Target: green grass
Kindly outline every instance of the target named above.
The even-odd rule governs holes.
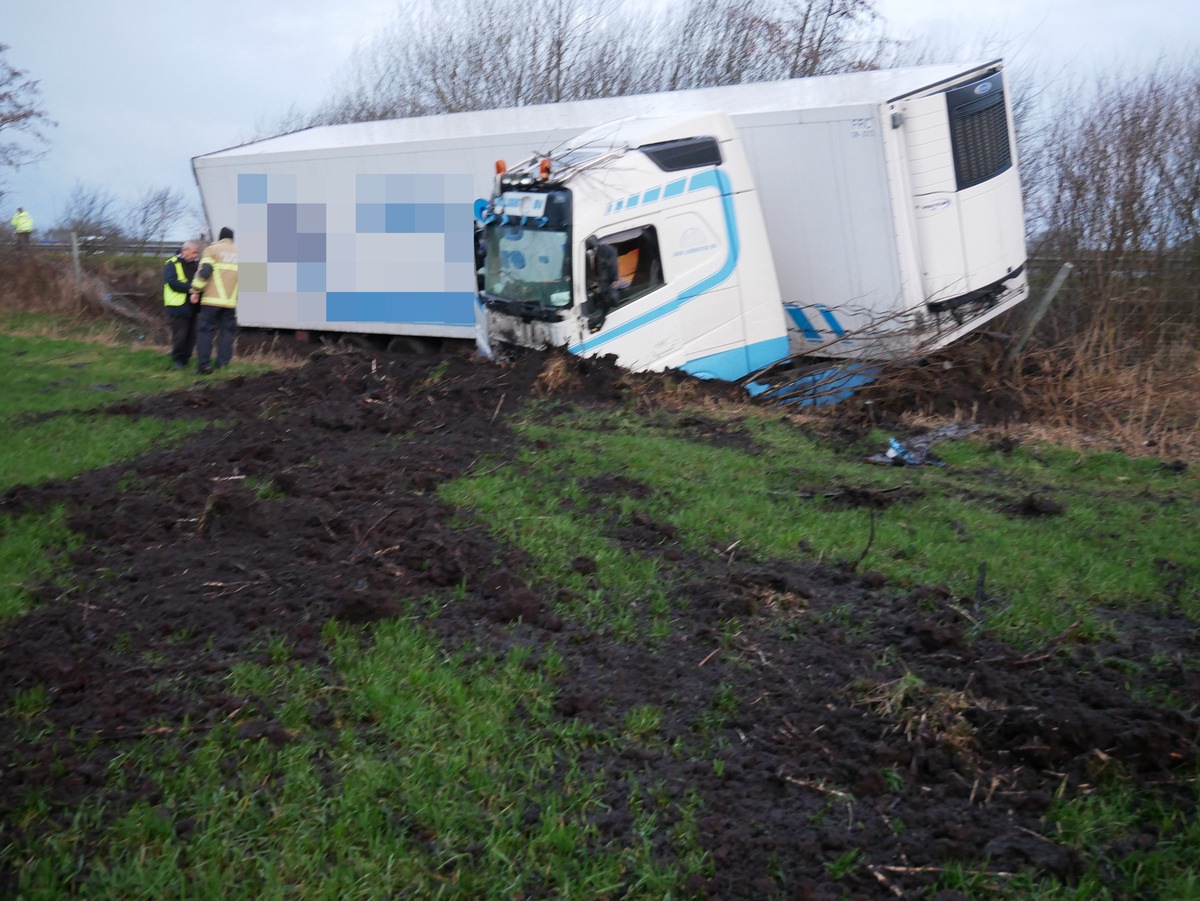
[[[83,413],[58,416],[39,422],[15,425],[8,429],[8,438],[0,452],[0,470],[5,488],[18,484],[36,484],[49,480],[61,480],[104,466],[115,460],[128,459],[151,449],[169,445],[202,427],[202,422],[168,422],[148,417],[99,416]]]
[[[18,517],[0,516],[0,624],[24,612],[29,608],[32,590],[39,584],[53,581],[58,569],[57,562],[60,554],[75,548],[77,541],[63,523],[63,511],[60,507],[44,514],[30,514]]]
[[[108,414],[102,408],[143,395],[187,388],[194,380],[186,373],[169,369],[165,353],[146,349],[136,351],[78,340],[0,334],[0,426],[7,437],[0,445],[0,491],[72,477],[168,445],[205,426],[203,422],[171,422],[156,418]],[[63,552],[75,544],[62,522],[62,510],[48,512],[0,516],[0,622],[24,612],[29,607],[29,588],[42,581],[53,580]],[[20,320],[26,326],[35,325],[37,317]]]
[[[140,803],[107,824],[99,807],[81,811],[71,830],[48,837],[21,870],[22,885],[32,898],[75,869],[80,835],[91,835],[93,865],[76,887],[80,897],[373,898],[405,896],[458,898],[517,897],[524,891],[559,898],[598,898],[623,886],[637,873],[637,897],[666,897],[685,875],[656,863],[649,842],[632,848],[594,848],[588,815],[602,803],[602,775],[557,766],[581,740],[578,727],[560,723],[548,710],[552,696],[542,672],[528,668],[522,652],[469,664],[446,656],[415,620],[400,618],[378,626],[364,649],[363,633],[331,625],[326,631],[342,681],[332,692],[324,675],[305,667],[240,665],[227,677],[231,688],[292,705],[281,719],[296,739],[277,744],[236,739],[236,723],[210,730],[190,753],[165,752],[152,740],[136,744],[110,766],[110,779],[119,782],[144,770],[160,773],[165,804]],[[304,710],[323,699],[333,707],[339,735],[330,745],[314,739]],[[682,857],[699,866],[694,825],[676,831]],[[654,802],[639,797],[646,829],[652,835]],[[32,695],[23,705],[35,714],[42,700]],[[182,836],[173,824],[190,824]]]
[[[943,584],[958,596],[974,597],[983,564],[987,624],[1017,643],[1035,643],[1080,621],[1082,634],[1097,634],[1096,607],[1130,603],[1162,593],[1164,561],[1190,568],[1190,586],[1200,583],[1200,477],[1166,471],[1155,460],[1134,460],[1110,452],[1087,458],[1048,447],[1007,455],[967,441],[938,447],[946,467],[887,467],[865,462],[878,446],[837,454],[777,417],[750,415],[742,425],[763,451],[756,454],[681,438],[671,423],[638,421],[623,414],[573,415],[547,423],[527,422],[522,431],[538,449],[527,452],[515,468],[487,473],[446,488],[447,498],[474,511],[532,555],[543,584],[581,589],[583,581],[567,565],[582,550],[599,560],[597,579],[610,597],[654,597],[658,576],[653,560],[631,559],[605,537],[597,518],[574,515],[586,480],[598,474],[629,471],[654,490],[650,500],[610,499],[613,516],[641,512],[676,528],[683,540],[697,550],[713,548],[750,558],[796,558],[800,544],[822,560],[858,562],[858,569],[882,571],[896,585]],[[1029,517],[1012,512],[1030,495],[1047,496],[1064,507],[1062,515]],[[883,509],[844,506],[842,496],[864,488],[898,500]],[[1200,617],[1195,589],[1179,596],[1186,615]],[[613,615],[612,605],[598,615]]]
[[[1174,804],[1166,805],[1157,789],[1124,779],[1120,771],[1098,773],[1098,783],[1084,796],[1059,801],[1048,817],[1057,830],[1057,841],[1075,850],[1088,865],[1077,885],[1066,886],[1025,873],[1018,874],[1008,887],[1011,897],[1056,901],[1117,901],[1129,898],[1200,899],[1200,868],[1195,861],[1200,842],[1200,822]],[[978,878],[964,872],[948,882],[948,887],[961,888],[969,886]],[[1159,835],[1159,840],[1146,847],[1146,833]],[[981,891],[972,897],[997,897],[993,891]],[[1191,773],[1192,782],[1200,778],[1200,773]]]
[[[1084,641],[1108,630],[1095,613],[1100,606],[1140,605],[1145,597],[1162,597],[1167,561],[1183,572],[1179,606],[1192,620],[1200,616],[1200,478],[1171,472],[1152,459],[1137,460],[1113,453],[1084,455],[1044,445],[1004,454],[977,442],[959,441],[937,447],[945,467],[882,467],[864,460],[886,444],[886,436],[873,435],[866,445],[839,454],[775,417],[750,415],[741,425],[763,451],[756,454],[682,438],[671,420],[573,412],[549,422],[528,421],[522,428],[532,448],[513,466],[497,472],[481,462],[481,476],[448,485],[443,495],[489,521],[495,531],[528,550],[541,585],[581,589],[582,578],[565,566],[581,549],[597,559],[597,590],[588,595],[593,624],[620,631],[629,598],[655,598],[662,590],[655,562],[625,554],[605,533],[601,515],[575,516],[586,482],[601,474],[630,473],[653,490],[645,501],[614,495],[606,503],[616,519],[639,513],[673,526],[695,550],[720,550],[750,558],[793,558],[802,553],[882,572],[896,585],[943,584],[958,596],[973,598],[985,563],[984,600],[977,619],[1021,647],[1035,646],[1072,625]],[[1062,803],[1053,814],[1066,841],[1096,856],[1078,888],[1040,881],[1025,874],[996,881],[981,861],[974,869],[949,867],[943,884],[974,897],[1066,898],[1158,897],[1197,897],[1196,826],[1176,812],[1162,815],[1162,833],[1172,837],[1159,848],[1133,850],[1118,868],[1122,882],[1112,887],[1097,849],[1119,839],[1136,818],[1156,816],[1130,789],[1116,784],[1088,804]],[[851,488],[897,495],[897,502],[881,510],[840,507],[838,501]],[[1014,512],[1030,494],[1049,498],[1062,506],[1061,516],[1029,517]],[[625,728],[634,735],[652,732],[653,711],[630,710]],[[860,856],[852,850],[827,866],[833,878],[854,870]],[[1125,820],[1113,815],[1114,805],[1124,809]]]
[[[78,340],[0,335],[0,361],[3,365],[4,392],[0,397],[0,417],[6,418],[37,413],[88,410],[150,392],[159,392],[184,387],[192,381],[190,373],[169,369],[166,353],[149,349],[135,351]]]

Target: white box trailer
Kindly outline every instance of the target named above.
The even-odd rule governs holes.
[[[779,288],[795,349],[815,349],[833,356],[890,356],[910,350],[917,335],[944,345],[1011,306],[1027,294],[1023,224],[1010,110],[1000,60],[932,66],[316,128],[196,157],[193,167],[210,227],[233,226],[241,256],[240,322],[247,326],[397,336],[474,338],[477,277],[476,204],[494,194],[496,161],[551,154],[575,136],[603,122],[628,116],[661,117],[725,110],[736,128],[758,189]],[[902,324],[881,339],[871,331],[883,316]]]
[[[233,227],[239,252],[239,323],[244,326],[335,333],[475,340],[476,269],[473,211],[475,200],[491,192],[497,158],[526,156],[538,148],[550,148],[594,122],[580,118],[570,104],[510,111],[504,110],[317,127],[193,158],[193,168],[210,230]]]

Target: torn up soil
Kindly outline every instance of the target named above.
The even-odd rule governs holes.
[[[596,844],[623,847],[640,844],[629,805],[631,782],[665,786],[656,847],[669,859],[668,835],[689,792],[701,798],[700,828],[713,873],[686,888],[693,898],[912,898],[935,883],[939,869],[959,861],[997,874],[1028,870],[1071,883],[1086,862],[1051,836],[1043,817],[1056,795],[1071,796],[1116,771],[1172,805],[1190,809],[1195,794],[1175,777],[1196,762],[1197,721],[1191,713],[1143,700],[1167,691],[1192,705],[1200,698],[1194,625],[1177,616],[1113,612],[1122,641],[1082,643],[1069,634],[1029,653],[1018,652],[979,629],[973,602],[933,585],[906,590],[846,565],[797,560],[750,561],[723,547],[701,555],[684,548],[673,528],[641,513],[617,515],[617,501],[650,497],[635,471],[595,478],[588,510],[627,551],[660,559],[677,609],[672,633],[653,647],[585,628],[571,614],[576,597],[525,581],[522,553],[437,498],[436,487],[469,472],[482,458],[510,460],[522,441],[507,426],[531,396],[550,397],[555,409],[627,407],[658,411],[691,441],[746,441],[736,430],[676,405],[680,396],[728,405],[749,404],[736,389],[671,374],[628,374],[603,361],[532,354],[504,369],[455,354],[433,356],[317,354],[305,366],[124,405],[113,413],[220,421],[180,445],[64,482],[12,489],[0,501],[0,513],[14,515],[64,504],[83,545],[72,554],[71,590],[43,589],[38,607],[0,633],[0,810],[12,812],[40,792],[65,822],[82,802],[102,802],[113,817],[136,801],[165,802],[151,778],[123,794],[106,781],[106,768],[128,738],[157,730],[186,749],[189,738],[169,727],[220,723],[236,713],[245,737],[292,741],[264,699],[230,696],[223,678],[233,663],[259,657],[266,636],[283,637],[295,663],[320,667],[327,661],[321,626],[331,618],[362,624],[413,611],[412,599],[438,597],[443,609],[426,623],[450,651],[469,645],[490,653],[527,645],[536,660],[553,651],[565,664],[555,686],[557,714],[619,733],[626,711],[645,704],[663,712],[658,743],[594,748],[584,764],[608,777],[608,809],[594,818]],[[48,732],[37,739],[18,727],[13,701],[38,685],[46,689]],[[0,843],[36,849],[38,834],[6,813]],[[1168,668],[1118,666],[1153,655],[1179,662]],[[328,711],[314,710],[313,733],[332,728]],[[728,711],[708,735],[695,732],[715,711]],[[0,874],[0,895],[15,890],[12,871]],[[594,572],[596,560],[581,555],[575,568]],[[1178,608],[1149,597],[1148,609]],[[856,861],[840,879],[837,861]]]

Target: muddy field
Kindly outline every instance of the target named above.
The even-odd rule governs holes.
[[[694,791],[705,801],[701,827],[716,873],[689,887],[695,898],[911,898],[950,862],[977,863],[996,875],[1029,869],[1070,882],[1086,862],[1049,838],[1042,816],[1059,791],[1074,792],[1114,766],[1171,804],[1190,805],[1191,791],[1175,787],[1172,774],[1195,763],[1197,722],[1190,714],[1147,703],[1139,675],[1105,661],[1167,655],[1179,661],[1153,688],[1200,701],[1194,627],[1181,619],[1111,611],[1124,638],[1120,646],[1076,643],[1069,634],[1022,653],[971,629],[987,612],[933,584],[908,591],[847,565],[744,560],[719,548],[703,556],[684,549],[673,529],[645,515],[617,516],[614,499],[649,497],[636,471],[594,478],[585,515],[605,523],[613,542],[661,560],[680,610],[672,636],[653,651],[581,627],[572,617],[572,596],[524,581],[522,555],[438,500],[434,488],[469,471],[483,457],[509,456],[519,441],[505,424],[530,396],[552,397],[558,410],[634,405],[663,414],[690,441],[748,441],[735,422],[674,409],[681,376],[624,374],[607,363],[532,356],[504,369],[463,356],[372,356],[318,353],[302,367],[216,384],[120,407],[121,414],[222,420],[182,445],[62,483],[12,489],[0,501],[5,515],[65,504],[84,545],[72,555],[72,590],[45,589],[38,608],[0,634],[0,810],[11,811],[34,791],[46,791],[65,821],[81,802],[102,800],[114,816],[135,799],[163,800],[149,778],[127,797],[105,782],[105,767],[127,740],[154,725],[218,723],[240,709],[245,737],[291,740],[262,699],[229,696],[221,679],[233,662],[251,658],[267,633],[286,637],[296,663],[323,666],[322,624],[331,617],[362,624],[408,611],[407,598],[451,597],[464,580],[467,595],[428,623],[450,650],[467,644],[495,651],[518,645],[559,653],[567,665],[556,686],[558,715],[618,730],[625,711],[638,704],[661,709],[664,743],[690,736],[722,685],[734,686],[737,714],[721,728],[720,768],[707,750],[689,759],[648,748],[586,762],[610,773],[609,810],[595,821],[597,844],[634,845],[628,780],[664,784],[677,799]],[[31,742],[9,718],[15,694],[38,684],[47,687],[52,734]],[[904,718],[896,708],[895,687],[907,671],[925,680],[920,717]],[[35,828],[5,816],[0,844],[36,845]],[[837,882],[826,865],[858,848],[861,866]],[[734,655],[714,654],[729,618],[742,621]],[[726,386],[690,386],[732,408],[748,402]],[[264,501],[248,486],[269,477],[283,496]],[[1157,837],[1150,832],[1109,851],[1112,860]],[[328,712],[313,710],[311,730],[331,729]],[[873,417],[904,400],[880,396]],[[12,872],[0,874],[0,896],[14,889]],[[1156,610],[1178,609],[1167,597],[1147,599]],[[546,379],[549,364],[570,378]]]

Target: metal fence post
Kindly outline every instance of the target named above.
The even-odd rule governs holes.
[[[1021,355],[1033,332],[1043,317],[1068,276],[1074,267],[1072,262],[1068,261],[1063,263],[1058,272],[1026,322],[1021,334],[1017,341],[1010,348],[1007,356],[1009,364],[1013,362]]]
[[[75,282],[78,290],[82,290],[82,270],[79,250],[77,233],[73,231],[70,233],[71,245],[71,252]]]

